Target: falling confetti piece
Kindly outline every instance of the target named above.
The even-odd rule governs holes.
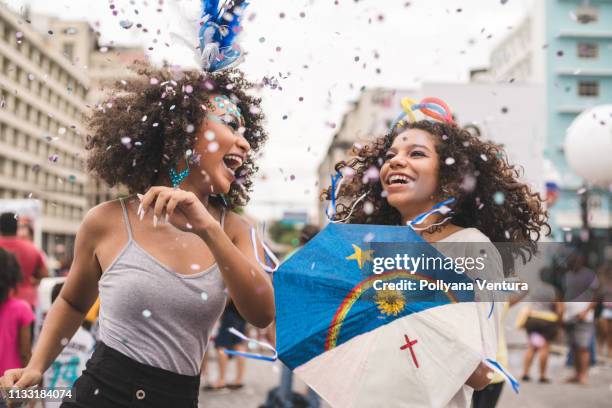
[[[208,150],[211,152],[216,152],[219,148],[219,144],[216,142],[211,142],[208,147]]]
[[[453,165],[455,163],[455,159],[452,157],[448,157],[447,159],[446,157],[445,164],[448,165]]]
[[[196,263],[190,265],[190,266],[192,270],[198,270],[200,269],[200,265],[198,264],[194,264]]]
[[[58,162],[59,158],[60,157],[56,154],[52,154],[54,155],[49,156],[48,160],[54,163]]]
[[[186,127],[186,131],[187,133],[191,133],[193,132],[195,128],[193,124],[188,124]]]
[[[207,299],[208,301],[208,294],[206,292],[202,292],[201,295],[202,300],[206,301]]]
[[[487,161],[488,159],[487,157],[484,153],[480,155],[480,157],[483,161]]]
[[[66,346],[69,342],[69,339],[67,338],[62,338],[60,342],[60,343],[62,346]]]
[[[145,122],[147,119],[147,115],[144,115],[141,120],[143,122]]]
[[[133,22],[129,20],[121,20],[120,22],[120,26],[125,29],[128,29],[132,27],[133,26]]]
[[[502,205],[503,204],[505,200],[505,196],[503,192],[501,192],[499,191],[495,193],[493,197],[495,204],[500,205]]]
[[[152,317],[151,316],[152,314],[150,310],[146,309],[142,311],[142,315],[146,318]]]
[[[123,137],[122,136],[121,141],[122,144],[127,146],[130,145],[131,141],[131,138],[129,137]]]

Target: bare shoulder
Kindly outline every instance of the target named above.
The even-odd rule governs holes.
[[[94,238],[99,238],[111,230],[121,215],[121,206],[119,200],[112,200],[96,205],[87,211],[79,229],[79,233],[84,236]]]
[[[228,235],[233,240],[244,234],[248,234],[253,226],[254,227],[255,222],[244,216],[236,213],[232,211],[226,210],[225,219],[225,230]]]

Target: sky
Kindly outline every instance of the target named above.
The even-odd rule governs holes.
[[[244,19],[240,44],[247,54],[241,68],[252,81],[261,81],[264,76],[276,78],[283,90],[264,88],[261,93],[270,138],[258,163],[260,168],[248,212],[263,220],[278,218],[286,211],[308,211],[314,221],[320,187],[315,185],[318,167],[338,126],[363,87],[399,89],[414,88],[423,82],[466,82],[470,69],[488,66],[490,50],[528,13],[532,0],[251,0]],[[32,12],[53,15],[67,19],[86,19],[101,33],[100,44],[137,45],[154,49],[147,52],[153,62],[168,61],[188,66],[193,62],[191,50],[178,45],[168,32],[187,25],[176,10],[199,5],[191,0],[78,0],[4,0],[5,4],[18,12],[28,5]],[[150,31],[145,34],[135,26],[139,22]],[[121,21],[128,21],[134,24],[128,29],[122,28]],[[113,16],[111,4],[118,13]]]

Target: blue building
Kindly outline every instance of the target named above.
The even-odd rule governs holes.
[[[553,164],[561,176],[559,199],[551,209],[551,220],[555,235],[555,240],[567,240],[567,234],[576,234],[581,226],[580,210],[581,194],[584,194],[583,181],[569,167],[566,161],[563,147],[566,131],[577,115],[587,108],[598,105],[612,103],[612,0],[545,0],[545,38],[546,70],[544,78],[547,103],[546,112],[547,134],[545,155]],[[604,189],[588,188],[589,223],[594,234],[603,237],[607,236],[610,225],[610,193]],[[588,143],[587,135],[584,143]]]

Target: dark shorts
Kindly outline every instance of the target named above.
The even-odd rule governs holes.
[[[542,319],[532,317],[528,317],[528,318],[525,324],[525,328],[528,334],[537,333],[543,337],[548,341],[552,341],[556,337],[558,324],[557,323]]]
[[[243,342],[243,340],[229,331],[228,329],[232,327],[244,334],[246,327],[246,322],[235,308],[229,305],[222,316],[219,328],[218,333],[215,339],[215,346],[218,348],[231,348]]]
[[[585,349],[589,348],[593,337],[595,332],[593,322],[577,322],[566,324],[566,331],[569,347],[579,347]]]
[[[119,352],[99,342],[92,356],[86,364],[86,368],[75,383],[72,389],[72,397],[64,399],[61,408],[124,408],[128,407],[169,408],[197,408],[200,380],[200,376],[187,376],[139,363]]]

